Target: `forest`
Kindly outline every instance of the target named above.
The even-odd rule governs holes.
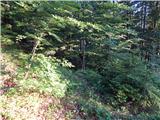
[[[69,1],[53,1],[49,0],[43,1],[2,1],[1,2],[1,43],[1,49],[0,60],[1,64],[0,87],[0,120],[160,120],[160,1],[137,1],[133,0],[129,1],[114,0],[106,1],[73,0]]]

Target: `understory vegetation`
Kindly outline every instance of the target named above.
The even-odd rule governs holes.
[[[69,120],[73,119],[78,120],[156,120],[160,120],[160,28],[160,1],[118,1],[52,1],[1,1],[1,53],[0,57],[1,65],[0,88],[0,119],[5,120]]]

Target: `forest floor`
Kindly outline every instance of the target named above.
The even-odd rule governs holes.
[[[0,98],[0,107],[1,105],[0,114],[0,120],[66,120],[67,118],[67,113],[70,118],[69,113],[72,112],[72,116],[72,117],[76,119],[80,118],[80,117],[77,112],[77,109],[75,105],[68,102],[66,102],[62,99],[59,99],[52,96],[48,94],[38,92],[33,90],[27,91],[20,91],[22,90],[18,88],[21,87],[16,83],[14,81],[13,75],[17,73],[18,66],[13,62],[9,60],[7,54],[2,54],[0,55],[1,67],[1,71],[5,71],[5,74],[1,75],[0,78],[0,88],[1,86],[0,93],[1,97]],[[75,116],[73,116],[74,112]]]
[[[79,82],[73,84],[78,84],[78,88],[77,85],[76,85],[76,89],[72,90],[73,94],[68,94],[61,98],[53,97],[55,96],[44,92],[40,92],[34,89],[27,89],[22,87],[27,87],[26,85],[22,86],[21,85],[17,79],[17,75],[21,72],[19,72],[22,66],[20,61],[15,57],[12,56],[19,56],[17,51],[13,47],[12,51],[9,47],[9,51],[5,48],[3,48],[7,50],[4,50],[2,54],[1,52],[0,58],[1,66],[0,87],[0,120],[69,120],[71,119],[76,120],[89,119],[94,120],[98,120],[98,118],[95,114],[94,110],[101,110],[101,103],[93,99],[90,96],[94,97],[91,92],[87,86],[86,81],[83,80],[79,81],[80,77],[75,79],[79,80],[77,81]],[[91,112],[91,117],[90,115],[88,119],[86,114],[82,108],[86,109],[89,112]],[[33,82],[37,80],[35,76],[32,79]],[[26,75],[24,74],[23,78]],[[24,73],[27,71],[23,71]]]
[[[72,85],[77,84],[76,88],[73,94],[67,94],[63,97],[62,98],[58,98],[53,95],[44,92],[40,92],[36,90],[32,89],[27,89],[27,90],[20,85],[16,80],[17,79],[16,77],[21,67],[22,67],[19,60],[18,62],[16,58],[11,57],[10,51],[6,51],[8,52],[3,52],[0,56],[1,67],[0,86],[0,120],[72,120],[70,119],[77,120],[84,120],[82,119],[91,120],[101,120],[100,117],[103,116],[102,120],[111,120],[109,119],[118,120],[118,119],[123,120],[129,120],[128,118],[132,117],[132,115],[127,112],[119,111],[120,112],[114,111],[110,105],[106,105],[101,102],[97,99],[98,95],[92,92],[92,91],[88,86],[85,80],[79,76],[75,76],[79,78],[77,78],[77,83],[73,82]],[[108,112],[105,111],[110,111],[110,114],[112,114],[111,118],[106,116],[108,116]],[[33,82],[37,80],[34,76],[32,79]],[[123,116],[123,119],[120,119],[121,117],[118,116]],[[138,120],[144,120],[142,119],[135,119]],[[91,115],[87,115],[85,114],[90,114]],[[99,114],[99,117],[96,115]],[[148,119],[143,119],[146,120]]]

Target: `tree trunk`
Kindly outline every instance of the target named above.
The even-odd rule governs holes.
[[[81,59],[82,63],[81,61],[82,69],[83,70],[85,70],[85,61],[86,63],[85,58],[85,49],[86,41],[83,39],[81,39],[80,42],[80,47]]]
[[[159,1],[156,1],[156,3],[155,3],[155,8],[157,9],[155,11],[157,13],[156,16],[154,17],[154,20],[153,20],[153,29],[156,30],[157,27],[157,21],[159,20],[157,19],[159,15],[160,10],[159,10]],[[155,18],[156,17],[156,18]]]
[[[83,51],[82,55],[83,53],[82,66],[82,70],[85,70],[85,62],[86,64],[85,57],[85,40],[83,40]]]
[[[146,4],[147,6],[146,2],[146,0],[144,4],[143,3],[144,7],[144,13],[143,17],[144,15],[143,20],[143,34],[145,32],[146,26],[146,12],[147,8]]]
[[[36,42],[32,50],[32,55],[30,59],[30,62],[27,67],[27,73],[26,71],[24,79],[27,79],[29,74],[29,70],[31,66],[33,58],[34,58],[36,51],[37,48],[40,42],[41,41],[36,41]]]
[[[144,3],[142,3],[141,14],[141,27],[143,30],[143,12],[144,8],[143,10],[144,6]]]

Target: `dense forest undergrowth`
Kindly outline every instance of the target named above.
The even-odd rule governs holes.
[[[110,93],[110,91],[105,90],[105,95],[101,95],[101,89],[103,90],[100,85],[99,80],[103,79],[102,76],[91,70],[84,70],[86,71],[78,70],[70,70],[71,63],[64,61],[58,60],[55,58],[47,57],[42,54],[36,54],[28,73],[28,79],[23,79],[28,71],[27,70],[26,65],[28,65],[30,61],[31,54],[27,54],[20,50],[13,44],[6,44],[8,45],[2,43],[1,66],[1,108],[2,106],[1,113],[2,117],[10,120],[14,119],[18,120],[25,119],[49,119],[53,120],[74,119],[106,119],[104,120],[117,119],[138,119],[142,120],[149,119],[159,119],[158,108],[154,105],[150,104],[148,109],[138,105],[141,103],[133,103],[134,105],[126,102],[122,103],[117,97]],[[156,90],[152,91],[157,93],[155,95],[160,94]],[[138,91],[132,91],[137,93],[132,94],[138,95]],[[145,98],[143,103],[148,102]],[[157,99],[154,98],[155,103]],[[126,96],[122,96],[122,98]]]
[[[41,2],[35,1],[1,1],[1,8],[2,18],[1,27],[1,53],[0,57],[1,65],[0,90],[0,119],[5,120],[68,120],[73,119],[77,120],[81,119],[88,120],[160,120],[160,55],[160,18],[160,1],[149,2],[145,1],[127,2],[82,1],[72,2],[45,1]]]

